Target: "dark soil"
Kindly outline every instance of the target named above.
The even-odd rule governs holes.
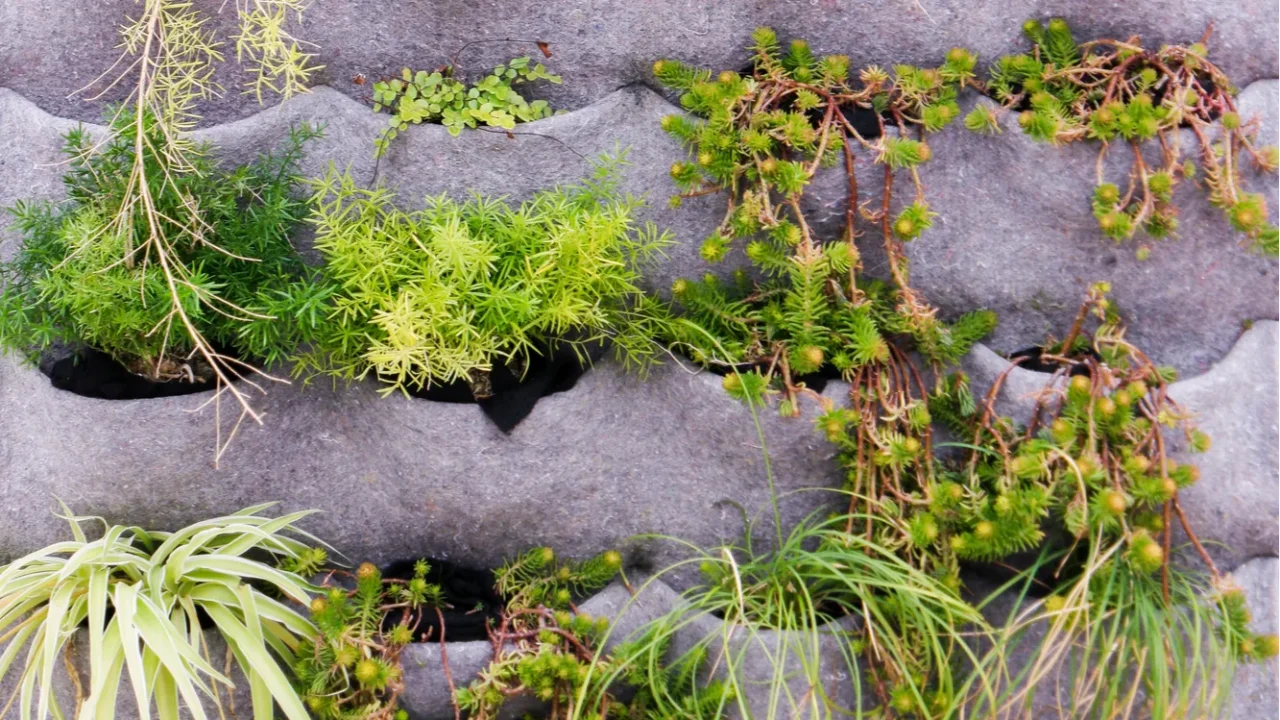
[[[508,433],[530,414],[537,403],[542,397],[570,390],[590,367],[590,363],[603,355],[603,347],[588,348],[588,362],[583,362],[570,344],[560,343],[537,354],[530,355],[527,368],[514,368],[505,363],[497,363],[488,375],[489,393],[487,397],[477,398],[471,384],[461,380],[443,385],[436,385],[416,390],[410,388],[410,394],[418,398],[439,402],[478,404],[487,417],[503,432]]]
[[[121,363],[105,353],[88,347],[41,363],[41,370],[48,376],[53,387],[85,397],[114,400],[134,400],[181,396],[214,390],[217,386],[215,381],[202,381],[190,382],[180,381],[158,382],[132,372]]]
[[[444,619],[444,637],[447,642],[460,642],[488,640],[488,624],[498,625],[505,602],[495,589],[493,571],[464,568],[445,561],[427,559],[429,570],[426,581],[441,586],[447,607],[440,609]],[[418,627],[418,638],[426,633],[429,641],[439,641],[441,634],[439,617],[434,609],[425,609]],[[408,580],[413,577],[415,561],[396,561],[387,566],[382,573],[384,578]],[[391,614],[386,620],[387,626],[401,621],[400,614]]]

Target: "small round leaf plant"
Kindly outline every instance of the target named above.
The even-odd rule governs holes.
[[[956,94],[973,79],[977,56],[957,47],[939,68],[896,66],[891,73],[871,66],[853,76],[847,56],[816,57],[805,41],[795,39],[784,53],[773,30],[761,28],[753,34],[753,66],[746,74],[695,69],[674,60],[658,60],[653,69],[661,83],[682,91],[681,105],[694,116],[670,115],[661,120],[664,129],[689,149],[689,160],[672,164],[671,175],[683,192],[672,200],[677,207],[688,198],[715,193],[726,196],[725,219],[701,247],[701,256],[711,264],[725,260],[736,240],[745,239],[744,253],[754,273],[736,272],[730,281],[709,274],[701,280],[678,279],[671,289],[679,319],[671,324],[670,344],[706,366],[752,371],[726,376],[726,387],[735,394],[783,393],[782,413],[797,412],[796,399],[805,391],[804,376],[831,368],[848,378],[867,365],[897,362],[905,357],[889,336],[905,336],[931,362],[952,362],[995,326],[993,313],[973,312],[950,326],[938,318],[936,309],[911,287],[903,245],[930,228],[933,219],[916,168],[933,156],[925,137],[960,117]],[[823,238],[807,218],[801,204],[806,187],[819,171],[842,164],[848,188],[843,207],[844,230],[835,237]],[[859,240],[868,232],[880,237],[888,260],[890,283],[864,279]],[[856,152],[873,156],[874,172],[883,176],[883,189],[875,203],[861,201]],[[906,177],[911,199],[894,202],[895,179]]]
[[[392,113],[388,126],[375,141],[375,158],[385,155],[392,141],[411,124],[440,123],[455,137],[464,129],[484,126],[512,130],[517,122],[528,122],[550,116],[554,112],[546,100],[528,100],[514,87],[541,80],[560,85],[562,79],[548,71],[545,66],[526,56],[514,58],[496,67],[484,78],[470,85],[456,78],[453,66],[432,72],[403,69],[399,78],[392,78],[375,83],[373,88],[374,112],[385,110]]]
[[[1121,242],[1141,231],[1155,240],[1174,235],[1178,229],[1178,211],[1173,201],[1176,186],[1184,182],[1199,184],[1251,249],[1275,258],[1280,248],[1277,228],[1268,221],[1266,197],[1245,190],[1242,171],[1247,167],[1274,173],[1280,165],[1276,147],[1257,144],[1257,123],[1241,117],[1234,100],[1237,91],[1226,75],[1208,59],[1207,39],[1188,45],[1166,45],[1154,50],[1143,47],[1136,36],[1124,41],[1103,39],[1077,44],[1066,21],[1057,17],[1045,25],[1031,19],[1022,28],[1033,44],[1031,52],[1002,57],[991,66],[985,90],[1008,109],[1017,112],[1018,124],[1034,140],[1056,144],[1092,140],[1101,143],[1092,208],[1102,234]],[[1133,159],[1127,179],[1105,177],[1103,159],[1114,144],[1128,146]],[[997,110],[980,105],[965,118],[965,125],[978,132],[999,132]],[[1139,247],[1139,258],[1145,258],[1150,249]],[[1193,140],[1199,149],[1186,148]]]

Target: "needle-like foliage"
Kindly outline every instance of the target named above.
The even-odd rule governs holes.
[[[851,518],[836,516],[824,520],[810,518],[793,529],[776,549],[761,552],[750,543],[695,551],[688,563],[698,563],[704,582],[684,594],[680,605],[614,651],[614,673],[643,688],[652,717],[718,718],[728,713],[757,718],[944,717],[958,708],[958,685],[951,675],[954,660],[976,657],[961,629],[974,633],[986,627],[979,614],[950,589],[849,527]],[[856,698],[846,706],[828,695],[825,679],[840,675],[850,678]],[[761,677],[759,658],[767,658],[773,673]],[[724,619],[708,632],[707,615]],[[861,530],[864,518],[854,518],[853,525]]]
[[[211,287],[206,276],[184,256],[192,239],[201,240],[210,226],[206,207],[183,193],[184,178],[199,170],[202,153],[186,134],[199,121],[199,103],[219,95],[222,89],[213,79],[215,69],[223,60],[224,39],[209,27],[208,16],[189,0],[137,0],[138,14],[121,25],[121,58],[101,75],[102,94],[123,87],[126,99],[108,123],[113,135],[122,133],[126,124],[134,150],[124,168],[116,202],[97,220],[104,230],[89,242],[92,254],[111,255],[110,261],[127,266],[155,264],[162,276],[171,314],[163,330],[186,334],[186,343],[210,370],[219,387],[212,403],[220,410],[223,393],[231,395],[241,412],[224,441],[220,411],[217,415],[216,459],[222,455],[244,418],[261,421],[246,392],[233,382],[259,371],[254,367],[238,365],[223,356],[189,311],[195,297],[204,305],[228,305],[215,282]],[[235,9],[239,25],[235,36],[237,56],[250,75],[245,90],[261,99],[265,91],[287,97],[305,90],[315,67],[313,53],[306,52],[288,30],[289,20],[298,20],[309,0],[236,0]],[[87,165],[102,148],[112,146],[110,137],[83,146],[81,163]],[[179,204],[164,206],[164,198],[179,198]]]
[[[228,516],[196,523],[174,533],[105,524],[100,538],[89,541],[81,525],[99,519],[67,515],[74,539],[51,545],[0,568],[0,639],[8,643],[0,660],[0,675],[19,674],[13,697],[4,699],[6,709],[16,700],[19,718],[75,717],[79,720],[112,720],[124,672],[141,717],[176,720],[180,714],[199,720],[222,714],[223,696],[233,684],[219,658],[211,657],[199,617],[209,618],[249,683],[254,720],[272,720],[277,711],[290,720],[309,719],[285,672],[316,628],[296,607],[308,604],[313,589],[305,578],[324,563],[325,552],[300,542],[296,523],[309,513],[302,512],[271,518],[260,514],[270,505],[259,505]],[[54,676],[77,628],[87,626],[88,685],[78,695],[79,708],[59,708],[54,691]]]
[[[80,128],[68,134],[65,151],[72,163],[64,179],[68,197],[64,203],[19,203],[11,210],[25,239],[14,261],[0,265],[0,348],[25,354],[34,361],[54,343],[92,347],[111,355],[135,373],[157,380],[210,381],[218,372],[199,351],[187,325],[211,343],[244,358],[278,361],[285,353],[273,337],[249,333],[250,324],[265,317],[265,305],[278,306],[298,281],[311,275],[289,240],[291,231],[305,215],[306,201],[295,196],[296,171],[306,143],[320,134],[318,127],[295,126],[283,148],[229,171],[214,165],[207,147],[192,146],[183,152],[191,166],[180,173],[149,174],[149,211],[134,203],[131,189],[136,148],[142,146],[146,167],[162,166],[166,137],[153,117],[137,125],[127,109],[114,116],[115,125],[97,152],[88,152],[93,140]],[[151,212],[171,244],[165,256],[187,274],[173,296],[164,264],[147,238],[152,231]],[[201,225],[191,228],[177,220],[191,207],[200,207]],[[133,135],[140,128],[147,136],[140,144]]]
[[[665,319],[663,308],[639,291],[640,269],[656,258],[671,239],[651,224],[640,226],[633,217],[641,202],[617,189],[617,160],[604,159],[591,176],[577,184],[542,191],[515,207],[500,199],[476,197],[462,203],[445,196],[428,198],[424,209],[408,212],[395,208],[390,190],[360,188],[351,176],[332,168],[316,182],[312,222],[316,228],[316,247],[326,260],[325,279],[329,287],[322,322],[310,337],[311,349],[299,355],[299,373],[323,373],[348,380],[373,375],[385,383],[387,393],[464,379],[480,394],[487,374],[499,360],[523,368],[531,355],[560,342],[585,352],[587,344],[608,339],[623,362],[643,368],[654,362],[659,348],[653,340]]]

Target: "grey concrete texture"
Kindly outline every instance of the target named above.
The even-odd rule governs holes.
[[[1036,142],[1022,133],[1013,114],[1006,113],[1000,135],[979,137],[956,123],[931,139],[935,160],[920,167],[930,208],[938,213],[934,227],[907,246],[912,284],[933,302],[951,313],[982,306],[998,312],[1001,324],[985,343],[1004,354],[1041,342],[1047,333],[1067,329],[1089,284],[1103,279],[1112,283],[1112,298],[1129,323],[1129,338],[1160,363],[1172,364],[1184,373],[1200,373],[1228,351],[1244,321],[1276,318],[1278,273],[1275,261],[1241,247],[1241,235],[1232,231],[1221,211],[1208,203],[1204,188],[1182,181],[1174,191],[1180,225],[1177,237],[1151,243],[1150,257],[1143,262],[1134,255],[1142,234],[1119,245],[1101,234],[1090,208],[1100,145],[1091,141],[1057,146]],[[1269,80],[1252,85],[1241,97],[1242,116],[1261,118],[1260,143],[1276,143],[1275,105],[1276,83]],[[1132,157],[1129,149],[1115,144],[1103,164],[1106,179],[1124,188]],[[1271,221],[1275,222],[1276,175],[1243,170],[1247,183],[1269,200]],[[1184,130],[1182,142],[1186,154],[1198,153],[1198,143]],[[968,101],[990,104],[986,98]]]
[[[1260,322],[1240,336],[1231,352],[1208,372],[1172,383],[1168,396],[1194,414],[1199,427],[1212,438],[1212,446],[1206,454],[1173,453],[1177,462],[1192,462],[1200,467],[1201,481],[1180,492],[1180,502],[1195,533],[1225,571],[1251,557],[1275,555],[1280,544],[1280,482],[1276,462],[1278,437],[1277,408],[1280,404],[1277,363],[1280,352],[1277,322]],[[984,346],[977,346],[960,364],[970,376],[975,395],[983,398],[997,377],[1009,370],[995,405],[998,412],[1026,423],[1035,405],[1035,398],[1045,389],[1050,375],[1021,368],[1009,369],[1010,362]]]
[[[539,54],[532,41],[546,41],[554,56],[544,61],[565,79],[564,85],[539,87],[536,92],[566,109],[581,108],[625,85],[652,82],[650,66],[657,58],[672,57],[718,70],[744,67],[752,29],[760,25],[772,25],[783,39],[806,38],[818,53],[847,53],[856,64],[937,63],[950,46],[964,46],[978,52],[984,65],[1000,55],[1027,49],[1019,28],[1026,19],[1062,16],[1070,20],[1079,40],[1140,35],[1147,45],[1197,42],[1211,25],[1210,56],[1240,86],[1277,74],[1278,50],[1274,33],[1257,30],[1277,27],[1277,7],[1269,1],[1109,0],[892,0],[886,3],[861,0],[733,0],[711,3],[694,0],[559,0],[516,7],[498,0],[461,3],[445,0],[317,0],[294,33],[312,44],[324,69],[316,79],[354,97],[368,97],[370,87],[352,82],[360,74],[372,80],[407,66],[425,70],[456,62],[467,76],[479,74],[514,55]],[[97,109],[74,92],[90,84],[117,60],[117,29],[126,16],[140,13],[136,0],[10,0],[0,6],[0,85],[13,87],[54,113],[91,121]],[[254,100],[239,93],[245,77],[232,61],[217,75],[227,92],[204,109],[209,124],[253,114]],[[213,16],[212,26],[226,36],[234,29],[233,2],[197,0],[196,6]],[[224,49],[234,61],[234,42]]]
[[[691,619],[677,631],[670,652],[673,660],[701,645],[706,651],[706,668],[702,673],[704,680],[714,679],[729,684],[736,693],[722,715],[726,718],[794,718],[802,720],[818,720],[849,715],[859,710],[867,712],[877,705],[870,687],[864,687],[851,664],[850,635],[858,625],[851,616],[822,625],[815,633],[783,631],[730,624],[705,612]]]
[[[355,561],[387,562],[426,555],[477,568],[491,567],[532,546],[548,545],[570,556],[590,555],[612,547],[624,549],[633,560],[663,567],[680,554],[677,546],[660,540],[628,540],[641,532],[670,535],[706,546],[742,537],[739,504],[750,517],[771,515],[765,457],[748,408],[726,395],[716,376],[666,364],[643,383],[607,361],[584,375],[573,390],[544,398],[510,435],[502,435],[476,407],[378,395],[375,385],[360,382],[350,387],[270,385],[267,396],[256,398],[265,424],[246,422],[218,469],[213,468],[215,407],[195,412],[212,394],[132,402],[88,399],[53,389],[44,375],[5,358],[0,369],[0,556],[9,557],[49,544],[67,531],[51,513],[56,495],[73,508],[121,523],[168,530],[260,502],[281,500],[289,509],[318,508],[306,527]],[[829,447],[811,425],[816,403],[808,403],[805,418],[783,418],[767,410],[760,417],[778,491],[839,486],[842,479]],[[785,522],[794,522],[833,499],[825,493],[799,493],[782,500]],[[234,421],[235,407],[222,399],[224,430]],[[841,383],[831,383],[825,393],[834,400],[848,391]]]

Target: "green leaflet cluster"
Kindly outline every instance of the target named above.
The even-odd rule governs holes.
[[[380,112],[385,109],[392,113],[388,126],[375,141],[375,157],[380,157],[386,153],[392,141],[411,124],[440,123],[455,137],[465,128],[484,126],[512,129],[517,122],[528,122],[550,116],[553,112],[546,100],[527,101],[515,86],[542,80],[555,84],[563,82],[560,77],[550,73],[542,63],[535,63],[528,57],[518,57],[494,68],[489,75],[470,85],[454,77],[452,68],[434,72],[402,70],[401,77],[375,83],[373,89],[374,111]]]
[[[72,159],[64,180],[69,198],[64,204],[20,202],[11,210],[25,242],[13,261],[0,265],[0,347],[35,359],[54,343],[87,344],[121,359],[133,372],[157,379],[209,380],[215,371],[196,349],[195,334],[243,357],[279,358],[284,351],[269,337],[247,329],[290,288],[314,278],[292,246],[290,235],[306,214],[307,202],[295,196],[297,166],[306,142],[321,135],[318,126],[295,126],[282,149],[231,171],[214,165],[206,149],[169,136],[149,113],[139,120],[127,106],[112,114],[111,132],[101,150],[89,152],[94,141],[81,128],[69,132],[64,152]],[[143,148],[147,202],[141,203],[134,172],[136,147]],[[188,164],[165,168],[178,143]],[[164,244],[146,240],[157,231],[167,239]],[[191,222],[189,208],[199,208],[199,222]],[[149,217],[159,218],[160,228],[152,227]]]
[[[574,185],[545,190],[514,207],[499,199],[475,197],[463,204],[445,196],[428,199],[425,208],[406,213],[393,205],[394,195],[384,188],[365,189],[334,167],[314,183],[312,223],[316,229],[315,246],[325,259],[323,322],[299,332],[296,373],[322,373],[349,380],[374,374],[389,392],[460,380],[479,386],[496,361],[523,367],[531,353],[544,352],[550,342],[580,348],[607,339],[625,364],[645,368],[656,358],[653,338],[664,321],[662,309],[639,291],[640,269],[672,241],[652,224],[638,225],[632,215],[641,203],[616,188],[618,161],[604,158],[592,176]]]
[[[1056,144],[1088,140],[1101,141],[1104,155],[1113,143],[1131,146],[1133,160],[1128,178],[1118,183],[1104,178],[1101,160],[1092,205],[1101,232],[1118,241],[1129,239],[1140,229],[1155,240],[1175,234],[1178,227],[1174,190],[1182,182],[1202,185],[1211,203],[1222,210],[1233,228],[1244,235],[1252,249],[1274,257],[1280,250],[1278,229],[1268,222],[1265,197],[1245,191],[1241,169],[1250,164],[1263,172],[1275,172],[1280,163],[1276,147],[1257,144],[1257,128],[1243,124],[1234,104],[1235,87],[1209,59],[1205,43],[1145,49],[1134,39],[1124,42],[1100,40],[1078,45],[1067,23],[1059,17],[1047,24],[1029,20],[1022,29],[1033,44],[1031,52],[999,58],[991,67],[986,91],[1010,109],[1017,111],[1020,128],[1035,140]],[[978,131],[999,131],[999,120],[989,107],[979,106],[966,119],[966,126]],[[1190,131],[1200,150],[1186,154],[1179,133]],[[1142,246],[1140,258],[1150,251]]]

